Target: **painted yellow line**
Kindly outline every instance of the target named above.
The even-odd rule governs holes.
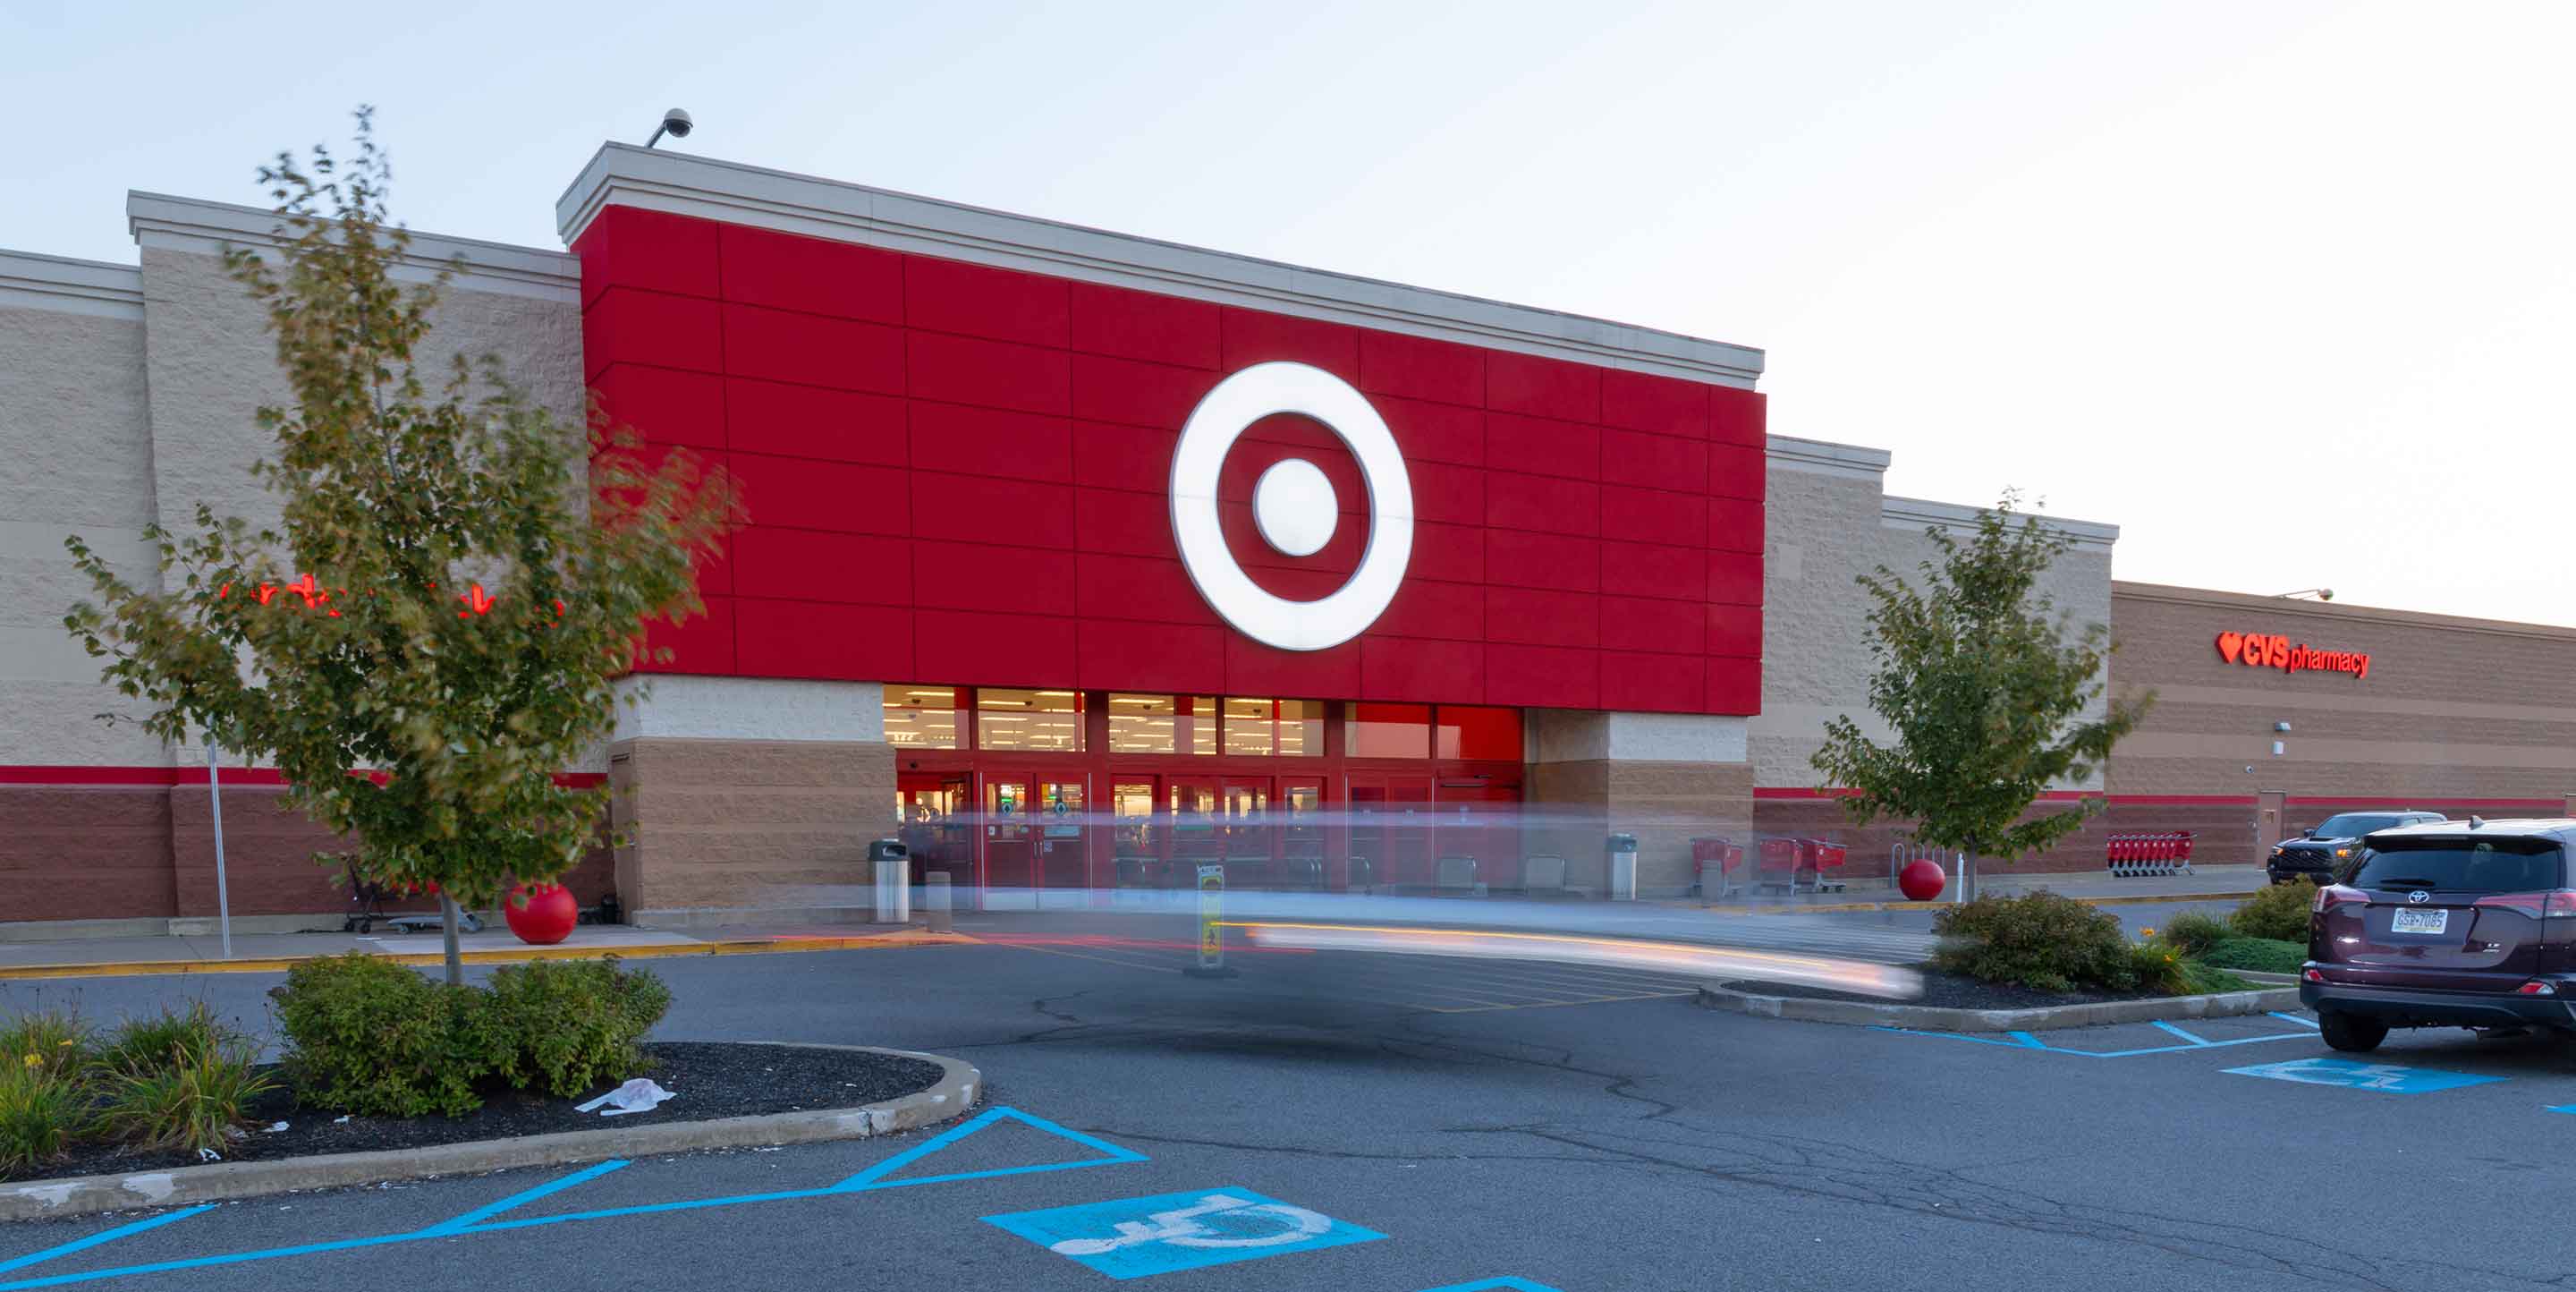
[[[460,961],[469,964],[517,963],[538,960],[621,958],[642,959],[834,951],[859,949],[974,944],[982,940],[964,934],[894,933],[803,938],[754,939],[629,946],[531,947],[460,952]],[[0,966],[0,980],[228,973],[282,973],[298,963],[327,957],[317,954],[281,957],[51,964]],[[410,966],[434,966],[446,963],[439,953],[381,953],[386,960]]]

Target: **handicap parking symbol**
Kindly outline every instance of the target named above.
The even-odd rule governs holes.
[[[2313,1058],[2224,1070],[2228,1073],[2315,1085],[2321,1085],[2404,1094],[2425,1093],[2499,1081],[2506,1078],[2335,1059]]]
[[[1240,1188],[1228,1187],[983,1217],[985,1221],[1115,1279],[1126,1279],[1381,1239],[1386,1235]]]

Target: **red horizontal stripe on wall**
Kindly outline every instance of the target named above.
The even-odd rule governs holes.
[[[206,784],[207,769],[195,766],[90,766],[0,765],[0,785],[11,784],[83,786],[165,786]],[[229,767],[221,769],[224,782],[244,786],[283,786],[287,782],[276,769]],[[606,782],[604,773],[556,773],[555,783],[572,788],[591,788]]]
[[[2253,795],[2108,795],[2090,791],[2063,790],[2042,792],[2037,802],[2070,802],[2097,799],[2124,805],[2250,805],[2256,801]],[[1808,800],[1841,798],[1855,796],[1858,791],[1845,788],[1788,787],[1757,787],[1752,791],[1755,799]],[[2305,803],[2324,803],[2338,800],[2290,800]],[[2481,803],[2521,802],[2506,800],[2472,800]]]
[[[2567,800],[2563,798],[2538,799],[2520,798],[2412,798],[2400,794],[2376,797],[2288,797],[2284,805],[2365,808],[2421,808],[2476,807],[2542,811],[2554,816],[2563,815],[2567,809]]]

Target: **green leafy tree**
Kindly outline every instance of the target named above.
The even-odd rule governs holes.
[[[2017,495],[2008,491],[1997,508],[1981,511],[1973,534],[1963,542],[1936,526],[1927,531],[1938,555],[1920,566],[1919,587],[1883,566],[1857,580],[1870,593],[1871,707],[1894,735],[1894,744],[1878,745],[1847,716],[1834,718],[1810,763],[1833,782],[1856,791],[1840,800],[1856,825],[1885,817],[1915,821],[1915,839],[1932,846],[2009,859],[2044,849],[2078,828],[2101,804],[2090,798],[2062,811],[2030,816],[2030,807],[2049,787],[2086,779],[2143,717],[2153,695],[2110,698],[2093,717],[2085,712],[2105,696],[2110,630],[2099,622],[2076,629],[2037,586],[2041,576],[2074,540],[2014,511]]]
[[[197,731],[284,774],[288,802],[353,845],[315,860],[394,887],[435,885],[443,897],[450,981],[462,981],[455,943],[457,904],[490,905],[510,883],[555,880],[597,842],[606,790],[557,780],[613,728],[616,678],[632,669],[643,621],[702,612],[692,563],[713,553],[737,510],[730,481],[678,452],[651,461],[594,410],[586,436],[559,423],[485,355],[427,371],[415,359],[453,265],[425,284],[392,281],[410,238],[386,219],[389,168],[360,109],[353,157],[281,155],[260,173],[280,221],[270,251],[232,250],[227,269],[263,307],[293,402],[257,411],[275,451],[251,470],[282,505],[276,528],[258,528],[199,503],[191,533],[150,528],[162,575],[159,591],[131,586],[76,535],[66,543],[94,589],[64,620],[118,690],[151,706],[141,724],[174,743]]]

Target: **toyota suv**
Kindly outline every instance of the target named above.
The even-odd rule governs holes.
[[[2349,862],[2358,850],[2360,838],[2376,830],[2445,820],[2441,814],[2423,811],[2392,809],[2339,813],[2295,839],[2279,841],[2271,850],[2265,867],[2271,883],[2277,885],[2302,879],[2321,884],[2350,869]]]
[[[2323,1040],[2339,1051],[2375,1049],[2392,1027],[2462,1026],[2477,1029],[2510,1029],[2539,1025],[2576,1031],[2576,879],[2568,873],[2569,842],[2576,837],[2576,820],[2485,821],[2475,819],[2374,831],[2361,841],[2358,867],[2342,882],[2320,887],[2313,902],[2308,960],[2302,967],[2301,1000],[2318,1016]]]

